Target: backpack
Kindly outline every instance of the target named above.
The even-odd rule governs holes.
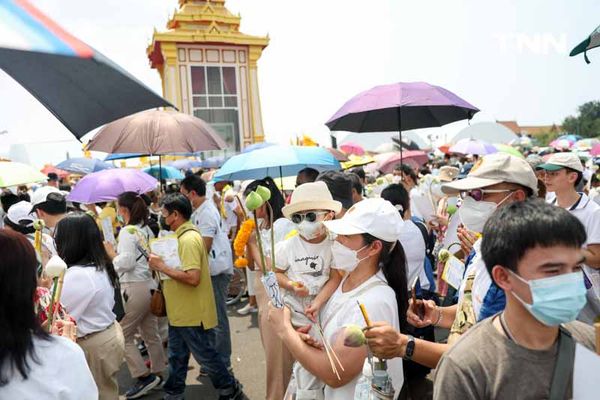
[[[436,241],[436,238],[433,232],[429,233],[425,224],[422,220],[416,217],[411,217],[411,221],[415,224],[421,233],[426,247],[425,254],[424,268],[430,285],[429,291],[435,292],[436,288],[435,277],[433,276],[434,266],[436,262],[434,254],[434,249]]]

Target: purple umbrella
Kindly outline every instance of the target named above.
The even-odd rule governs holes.
[[[481,140],[470,138],[466,138],[460,140],[448,150],[451,152],[456,153],[466,154],[483,155],[494,153],[498,151],[493,145],[487,142]]]
[[[94,203],[114,200],[121,194],[125,192],[130,191],[140,194],[149,192],[157,187],[158,181],[153,177],[139,170],[133,169],[107,169],[87,175],[79,181],[68,195],[67,200],[85,204],[90,204]]]
[[[372,132],[398,131],[402,143],[401,131],[421,128],[436,127],[460,120],[472,118],[479,110],[472,105],[446,89],[423,82],[400,83],[378,86],[359,94],[351,99],[325,123],[331,131]]]

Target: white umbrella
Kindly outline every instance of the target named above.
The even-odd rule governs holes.
[[[455,144],[462,139],[476,139],[485,141],[491,143],[508,143],[518,138],[518,136],[505,126],[494,122],[481,122],[469,126],[461,131],[451,140],[451,144]]]

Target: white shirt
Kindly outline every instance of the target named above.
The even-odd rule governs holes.
[[[36,337],[33,338],[33,346],[37,362],[31,359],[31,355],[28,356],[28,363],[30,367],[26,381],[14,367],[9,376],[9,384],[0,387],[0,399],[36,400],[40,399],[55,400],[65,400],[98,399],[98,390],[85,358],[84,353],[78,345],[63,337],[52,336],[52,340],[42,340]],[[5,363],[2,368],[4,373],[9,366]]]
[[[358,287],[348,292],[342,292],[343,280],[321,312],[321,320],[324,332],[330,343],[334,343],[335,339],[343,327],[349,324],[354,324],[364,328],[365,322],[357,304],[357,299],[364,305],[372,321],[386,321],[396,330],[400,331],[397,302],[393,289],[389,287],[383,273],[380,271]],[[361,374],[359,374],[347,384],[339,388],[325,387],[325,400],[344,400],[353,399],[356,384]],[[402,359],[396,358],[391,360],[387,360],[388,372],[391,377],[397,397],[403,384],[403,368]],[[371,286],[378,281],[383,282],[381,285]],[[367,290],[360,291],[368,285],[370,286]]]
[[[585,227],[587,238],[585,245],[594,244],[600,244],[600,205],[593,201],[585,194],[581,194],[581,198],[573,210],[568,209],[572,215],[576,217]],[[587,295],[588,302],[582,311],[578,319],[589,324],[593,323],[595,319],[600,313],[600,270],[588,266],[584,264],[583,269],[586,276],[593,286],[588,290]],[[558,203],[553,201],[554,205]]]
[[[407,276],[408,281],[407,283],[409,291],[412,284],[418,275],[421,288],[428,290],[430,286],[425,270],[424,266],[426,247],[421,231],[413,221],[407,220],[402,226],[399,239],[405,253],[408,267]]]
[[[274,229],[274,238],[275,244],[277,244],[285,239],[288,234],[296,228],[292,222],[286,218],[280,218],[275,221],[273,225]],[[265,253],[265,257],[271,257],[271,229],[260,229],[261,238],[263,245],[263,249]],[[260,219],[259,221],[259,227],[260,225]]]
[[[153,232],[146,226],[139,225],[130,225],[122,228],[119,232],[117,250],[117,255],[113,260],[113,264],[118,275],[121,283],[134,282],[143,282],[153,279],[147,261],[135,244],[138,244],[147,249],[150,238],[153,238]]]
[[[95,266],[73,266],[68,268],[65,274],[61,302],[64,306],[66,310],[77,322],[77,336],[81,337],[91,333],[102,331],[107,328],[115,321],[116,317],[112,310],[114,306],[114,289],[110,281],[106,271],[98,271]]]
[[[466,281],[466,277],[474,273],[475,277],[473,281],[472,292],[472,305],[475,317],[479,320],[479,316],[485,297],[489,290],[492,284],[492,280],[488,272],[481,253],[481,238],[474,243],[473,248],[475,254],[465,273],[464,277],[459,289],[459,302],[463,300]]]
[[[211,249],[207,250],[211,277],[222,273],[233,274],[233,268],[232,249],[226,232],[222,225],[221,216],[216,206],[212,200],[212,198],[206,197],[205,201],[192,213],[191,220],[198,229],[203,237],[209,237],[213,238]]]
[[[295,235],[277,244],[275,250],[275,260],[276,268],[286,271],[287,277],[291,280],[303,283],[307,288],[311,296],[317,295],[328,280],[333,259],[331,249],[333,241],[326,237],[322,242],[315,244],[309,243],[300,238],[300,235]]]

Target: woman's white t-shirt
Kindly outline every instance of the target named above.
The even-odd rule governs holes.
[[[420,285],[422,289],[428,290],[430,286],[425,270],[424,266],[426,251],[426,245],[421,231],[414,222],[409,220],[405,222],[402,226],[399,240],[405,252],[408,270],[407,271],[407,278],[408,290],[410,290],[413,283],[417,276],[420,278]]]
[[[380,271],[358,287],[348,292],[342,292],[344,279],[321,312],[321,321],[324,325],[324,332],[330,343],[334,342],[341,328],[349,324],[353,324],[364,327],[365,323],[357,303],[357,299],[364,305],[372,321],[386,321],[396,330],[400,331],[398,310],[395,292],[388,285],[383,273]],[[356,384],[360,376],[360,372],[354,379],[347,384],[339,388],[325,387],[325,400],[344,400],[353,399]],[[388,372],[392,380],[396,395],[400,392],[404,380],[402,359],[387,360]],[[368,285],[371,286],[366,290],[360,291]],[[378,280],[382,284],[375,285]]]
[[[28,355],[28,363],[30,367],[26,381],[14,367],[9,376],[9,384],[0,387],[0,399],[39,400],[37,399],[60,400],[98,399],[98,390],[87,363],[83,352],[78,345],[63,337],[53,336],[51,340],[44,340],[34,337],[33,342],[34,353],[37,363]],[[6,363],[2,369],[9,368]]]
[[[130,225],[125,227],[120,230],[118,238],[117,255],[113,260],[113,264],[116,271],[119,276],[120,283],[139,282],[143,282],[151,280],[152,276],[146,259],[137,247],[139,245],[147,249],[150,238],[151,239],[155,237],[149,227],[139,224],[137,225]]]
[[[97,270],[95,266],[70,266],[65,273],[61,302],[67,311],[76,321],[77,325],[77,336],[80,337],[96,332],[102,331],[107,328],[115,321],[116,317],[112,310],[114,306],[114,289],[109,279],[107,272]]]

